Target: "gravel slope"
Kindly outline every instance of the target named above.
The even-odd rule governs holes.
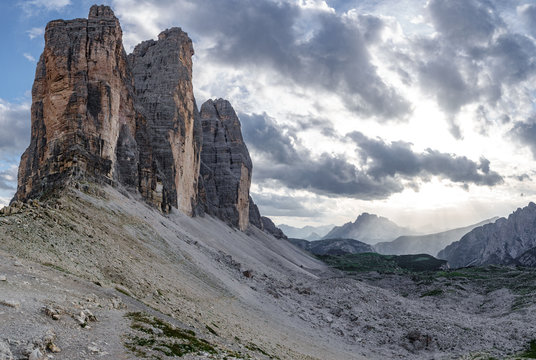
[[[490,293],[450,280],[433,284],[445,287],[444,295],[421,297],[421,293],[435,289],[410,278],[369,274],[365,277],[350,277],[328,268],[288,242],[276,239],[254,228],[245,233],[237,231],[210,217],[190,218],[177,212],[164,216],[130,195],[124,195],[116,189],[80,184],[82,190],[68,189],[60,199],[9,210],[11,214],[0,218],[1,275],[6,272],[8,281],[0,281],[0,300],[16,299],[21,305],[16,308],[0,304],[0,340],[15,342],[9,346],[16,352],[35,337],[43,335],[53,321],[41,309],[48,304],[57,304],[75,315],[86,307],[99,319],[90,329],[95,334],[89,344],[82,329],[78,338],[70,337],[57,326],[53,328],[64,359],[79,358],[83,349],[89,358],[130,359],[140,355],[124,349],[125,338],[133,334],[132,323],[124,315],[130,312],[147,311],[180,327],[190,329],[218,349],[218,354],[187,355],[193,358],[219,358],[235,352],[238,357],[258,359],[384,359],[388,358],[431,359],[477,358],[475,354],[483,353],[504,358],[521,350],[536,335],[536,308],[532,300],[514,311],[511,305],[515,298],[510,290],[500,288]],[[79,327],[71,314],[59,320],[71,327]],[[43,324],[33,330],[27,324],[14,333],[18,322]],[[100,306],[93,306],[84,299],[94,293]],[[114,308],[113,299],[119,297],[127,308]],[[97,347],[100,352],[96,357],[87,346]],[[15,261],[23,262],[24,266],[15,266]]]

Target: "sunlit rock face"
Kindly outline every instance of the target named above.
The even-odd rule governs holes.
[[[202,135],[198,112],[193,92],[192,79],[192,56],[194,52],[191,40],[185,32],[178,28],[172,28],[161,33],[157,41],[151,40],[140,43],[128,58],[131,65],[138,104],[146,122],[145,126],[149,131],[138,137],[140,145],[149,142],[150,146],[143,146],[141,152],[140,191],[150,201],[158,205],[163,197],[165,207],[177,207],[185,213],[192,215],[197,201],[197,195]],[[154,188],[162,188],[161,193],[154,192]]]
[[[252,164],[248,150],[242,138],[240,121],[228,100],[218,99],[216,100],[209,100],[202,105],[200,112],[203,131],[203,146],[201,156],[200,180],[201,184],[200,193],[205,212],[215,216],[242,230],[246,229],[249,223],[250,210],[249,197],[249,191],[251,182]]]
[[[202,133],[192,85],[192,43],[187,34],[175,27],[160,34],[158,41],[146,41],[137,46],[132,54],[127,57],[122,44],[122,32],[118,20],[108,6],[92,6],[88,19],[58,20],[48,23],[45,34],[45,48],[37,67],[32,96],[32,141],[21,160],[16,201],[40,195],[72,178],[77,178],[122,185],[141,194],[150,203],[164,211],[176,206],[184,212],[191,215],[197,202],[198,179]]]
[[[138,192],[150,204],[167,213],[174,207],[191,216],[203,212],[213,215],[242,230],[246,230],[250,222],[262,230],[264,226],[258,209],[249,196],[252,168],[250,156],[242,137],[240,121],[230,103],[222,99],[206,101],[199,113],[194,96],[192,81],[192,57],[194,53],[191,39],[179,27],[163,31],[156,40],[142,41],[128,57],[123,47],[121,26],[110,7],[94,5],[87,19],[57,20],[48,23],[45,34],[45,47],[38,64],[32,94],[32,141],[22,157],[19,170],[18,187],[14,200],[25,200],[42,195],[73,180],[85,180],[121,186],[132,192]]]
[[[122,33],[118,20],[108,6],[92,6],[88,19],[62,20],[50,21],[45,30],[45,48],[38,63],[32,92],[31,129],[31,143],[23,155],[19,169],[18,188],[14,199],[21,200],[40,194],[71,176],[85,176],[111,183],[118,180],[121,174],[130,174],[135,177],[130,181],[136,184],[137,166],[135,145],[131,140],[135,137],[137,113],[134,108],[133,92],[126,54],[122,44]]]

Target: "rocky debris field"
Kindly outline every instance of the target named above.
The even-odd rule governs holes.
[[[418,271],[346,272],[330,268],[283,240],[277,240],[254,228],[245,233],[231,229],[224,223],[211,217],[191,218],[174,212],[165,216],[140,202],[113,189],[81,184],[57,198],[12,206],[0,218],[0,352],[7,359],[28,359],[33,353],[60,359],[124,359],[145,358],[164,359],[174,357],[208,359],[465,359],[518,358],[536,338],[535,272],[527,269],[494,267],[454,270]]]

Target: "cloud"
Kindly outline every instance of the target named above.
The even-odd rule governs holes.
[[[410,179],[417,177],[425,181],[428,176],[437,176],[458,183],[493,186],[503,183],[503,178],[496,172],[490,170],[490,161],[482,157],[478,163],[463,156],[457,156],[452,154],[442,153],[428,148],[422,153],[417,153],[412,150],[410,143],[400,141],[387,143],[380,139],[371,139],[358,132],[354,132],[347,135],[358,145],[358,151],[367,173],[375,179],[400,176]]]
[[[30,118],[30,104],[26,103],[18,104],[11,103],[0,99],[0,129],[3,129],[0,132],[0,160],[15,156],[20,156],[20,155],[28,145],[30,141],[30,127],[31,123]]]
[[[528,147],[531,151],[535,160],[536,158],[536,118],[532,118],[525,122],[519,122],[515,123],[510,133],[513,139],[518,141],[522,144]]]
[[[33,39],[42,36],[44,33],[44,28],[40,27],[35,27],[25,32],[28,34],[28,35],[30,39]]]
[[[58,11],[71,4],[71,0],[26,0],[19,3],[23,10],[26,14],[32,16],[42,10],[51,11],[51,10]]]
[[[262,214],[266,216],[278,216],[301,217],[319,217],[323,212],[305,204],[311,201],[310,198],[287,195],[280,195],[263,192],[252,192],[252,197],[254,201],[262,210]]]
[[[262,114],[245,114],[241,113],[240,116],[244,138],[247,144],[270,158],[274,163],[287,164],[289,165],[297,162],[301,159],[293,143],[292,137],[285,134],[282,130],[266,113]]]
[[[153,1],[144,2],[145,6],[151,5],[151,13],[162,15],[154,21],[169,21],[172,13],[174,21],[188,29],[194,40],[202,38],[206,46],[196,53],[203,58],[199,61],[207,61],[266,75],[281,85],[313,89],[318,92],[328,92],[339,96],[347,108],[359,115],[376,117],[380,121],[388,119],[401,119],[411,112],[411,107],[405,98],[379,76],[368,49],[369,43],[377,40],[379,32],[384,26],[382,19],[371,16],[350,16],[346,14],[339,15],[332,11],[318,10],[318,7],[302,7],[292,2],[279,2],[263,0],[245,2],[236,0],[222,1],[215,0],[187,1]],[[115,0],[114,4],[132,22],[140,23],[145,28],[149,27],[145,18],[136,18],[129,10],[126,0]]]
[[[260,184],[275,181],[291,189],[297,190],[301,189],[329,196],[346,196],[363,199],[385,198],[394,192],[399,192],[403,190],[403,186],[396,180],[388,178],[374,180],[342,156],[324,153],[314,158],[309,150],[300,145],[295,134],[289,133],[289,129],[284,130],[265,114],[261,115],[257,114],[249,115],[242,114],[241,119],[244,138],[254,157],[255,161],[253,176]]]
[[[23,55],[28,61],[32,62],[36,62],[36,60],[31,54],[25,53]]]
[[[532,36],[536,37],[536,5],[532,4],[525,4],[517,7],[517,11],[520,16],[522,20],[524,20],[527,25]]]
[[[411,148],[411,144],[402,141],[387,143],[379,139],[371,139],[358,132],[349,133],[347,138],[357,147],[357,152],[361,160],[360,164],[354,164],[342,155],[323,153],[315,157],[309,150],[301,146],[296,135],[278,126],[275,121],[265,114],[261,115],[257,114],[249,115],[242,114],[241,118],[244,138],[254,157],[255,163],[253,173],[254,179],[260,183],[275,186],[279,184],[293,190],[307,190],[317,194],[329,196],[345,196],[357,199],[369,200],[386,198],[392,194],[403,191],[406,186],[418,188],[418,182],[429,182],[431,175],[465,185],[471,184],[483,186],[494,186],[503,182],[503,178],[496,172],[490,169],[490,162],[483,157],[478,163],[463,156],[457,156],[429,149],[422,153],[416,153]]]
[[[10,198],[0,197],[0,208],[3,208],[4,206],[8,206],[10,202]]]
[[[12,191],[16,190],[17,178],[17,171],[18,167],[15,165],[11,165],[8,169],[4,170],[0,170],[0,190],[3,190]]]
[[[416,79],[423,95],[432,97],[446,116],[452,135],[459,140],[463,137],[457,116],[464,107],[472,104],[483,107],[474,120],[481,121],[481,113],[486,113],[488,117],[499,124],[502,114],[523,111],[530,106],[523,85],[533,81],[536,74],[536,49],[534,40],[522,34],[514,32],[505,22],[491,0],[430,0],[426,8],[426,13],[435,32],[431,34],[420,33],[407,38],[406,46],[396,50],[388,57],[391,63],[401,63],[407,78],[406,83],[411,84],[411,79]],[[523,7],[522,14],[529,14],[532,8]]]
[[[490,71],[496,83],[516,84],[526,80],[535,73],[536,67],[536,47],[533,41],[524,35],[516,34],[504,34],[499,36],[483,54],[488,56]]]
[[[430,0],[427,7],[434,26],[441,34],[451,42],[463,46],[473,46],[476,44],[486,44],[495,32],[497,28],[504,25],[503,21],[497,14],[494,7],[490,1],[485,0],[481,1],[475,0]]]

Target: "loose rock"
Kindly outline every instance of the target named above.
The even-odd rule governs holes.
[[[0,340],[0,360],[12,360],[14,359],[12,354],[10,350],[10,348],[8,344]]]

